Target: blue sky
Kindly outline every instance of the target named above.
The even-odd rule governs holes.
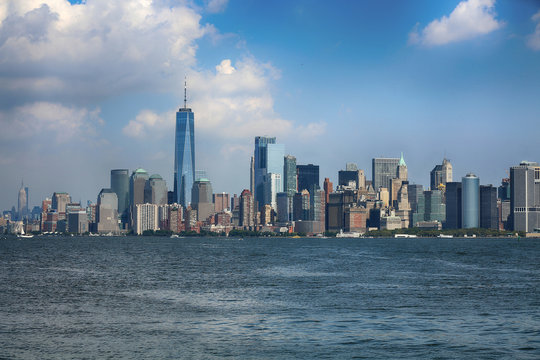
[[[195,113],[197,168],[206,170],[215,190],[236,193],[249,186],[249,161],[255,135],[274,135],[301,164],[319,163],[322,176],[335,180],[346,162],[354,162],[371,175],[371,157],[398,157],[403,150],[411,182],[429,184],[429,171],[446,156],[454,165],[454,180],[474,171],[483,183],[499,184],[509,167],[523,160],[540,161],[538,137],[540,126],[540,2],[531,0],[400,1],[174,1],[170,0],[113,2],[98,0],[72,5],[64,0],[36,1],[9,1],[0,6],[0,168],[0,209],[14,206],[21,179],[30,187],[31,206],[55,191],[69,191],[75,200],[95,200],[100,189],[109,186],[109,171],[113,168],[145,169],[162,175],[172,186],[174,113],[182,103],[183,79],[188,78],[188,100]]]

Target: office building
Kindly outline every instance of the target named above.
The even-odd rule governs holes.
[[[252,229],[255,225],[255,209],[254,200],[253,196],[249,190],[246,189],[242,191],[240,196],[239,213],[239,225],[245,229]]]
[[[284,156],[284,169],[283,191],[287,193],[291,199],[297,191],[297,181],[296,158],[290,155]]]
[[[176,115],[175,144],[174,177],[174,191],[176,202],[186,207],[191,203],[191,192],[195,178],[195,146],[194,123],[194,114],[190,108],[187,108],[187,91],[185,85],[184,94],[184,107],[179,109]]]
[[[293,221],[306,221],[310,220],[310,207],[311,203],[310,198],[310,194],[308,190],[305,189],[300,192],[296,193],[293,199]]]
[[[165,180],[161,176],[157,174],[152,174],[146,182],[144,189],[144,203],[147,203],[159,205],[163,205],[168,203],[167,194],[167,186]]]
[[[217,213],[219,213],[230,209],[230,195],[227,193],[223,192],[221,193],[217,193],[213,194],[214,210]]]
[[[192,208],[197,210],[197,221],[203,221],[207,220],[210,216],[214,214],[214,205],[212,201],[212,197],[213,193],[211,182],[205,178],[200,179],[196,180],[193,186],[191,200],[192,198]]]
[[[453,175],[452,174],[452,165],[448,159],[444,158],[442,164],[436,165],[430,173],[430,189],[439,189],[444,187],[447,182],[452,182]]]
[[[438,190],[430,190],[428,191],[424,191],[425,205],[425,213],[424,217],[425,221],[432,222],[436,221],[442,224],[446,219],[446,208],[443,202],[443,195],[442,191]]]
[[[283,190],[281,175],[274,173],[267,173],[264,178],[263,184],[264,190],[264,201],[265,205],[270,205],[273,210],[277,212],[277,204],[276,199],[277,193],[282,192],[281,188]]]
[[[59,221],[67,219],[66,218],[66,207],[68,203],[71,203],[71,197],[68,193],[64,192],[54,192],[52,198],[52,209],[54,209],[58,214],[58,219]]]
[[[408,171],[407,166],[404,160],[403,153],[401,153],[401,156],[398,164],[397,173],[397,178],[401,180],[402,182],[407,181],[408,181]]]
[[[471,173],[462,178],[462,228],[478,228],[480,225],[480,199],[479,178],[475,175]]]
[[[284,168],[285,146],[282,144],[276,144],[276,137],[267,137],[257,136],[255,138],[254,161],[254,170],[255,202],[258,203],[259,209],[262,209],[265,202],[265,194],[267,191],[265,188],[265,183],[269,185],[269,181],[265,181],[267,174],[279,174],[280,179],[284,179]],[[283,184],[280,180],[280,187],[276,192],[283,192]]]
[[[318,190],[320,188],[319,181],[319,165],[308,164],[308,165],[296,165],[297,171],[298,187],[298,191],[307,190],[312,194],[314,190]]]
[[[98,195],[97,204],[97,211],[96,215],[97,227],[97,233],[111,233],[116,234],[119,232],[118,215],[117,208],[118,204],[118,200],[115,192],[111,189],[102,189]]]
[[[452,229],[457,229],[462,228],[462,182],[447,182],[445,191],[446,217],[445,228]]]
[[[25,188],[23,183],[21,181],[21,187],[18,194],[18,214],[17,219],[22,221],[23,219],[27,217],[28,213],[28,201],[27,194],[28,188]]]
[[[287,223],[289,220],[289,202],[290,204],[288,193],[284,192],[279,192],[281,193],[277,193],[276,197],[277,209],[277,221],[280,223]]]
[[[80,209],[75,209],[68,212],[67,216],[68,224],[68,232],[75,234],[83,234],[89,231],[89,225],[87,213],[85,209],[78,208]]]
[[[116,193],[118,200],[118,213],[122,223],[124,226],[129,223],[129,169],[112,169],[110,175],[110,179],[111,189]]]
[[[130,223],[134,224],[135,220],[134,218],[136,205],[145,203],[145,189],[146,183],[149,178],[148,173],[143,168],[139,168],[134,171],[130,177],[130,188],[129,192],[130,200],[129,199],[130,207]]]
[[[524,161],[518,166],[510,167],[510,219],[512,228],[516,231],[535,232],[540,232],[540,167],[538,163]]]
[[[398,177],[398,166],[401,160],[397,158],[373,158],[372,161],[372,184],[376,192],[381,187],[388,189],[392,186],[390,185],[391,179]]]
[[[134,228],[135,233],[139,235],[148,230],[153,230],[151,231],[159,230],[158,211],[158,205],[154,204],[145,203],[135,205]]]
[[[480,227],[483,228],[497,230],[499,227],[498,215],[497,194],[497,188],[492,185],[480,185]]]

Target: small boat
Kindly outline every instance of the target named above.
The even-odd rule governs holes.
[[[453,235],[443,234],[439,234],[438,237],[441,238],[453,238]]]
[[[35,236],[32,234],[25,234],[24,229],[23,227],[21,234],[17,235],[20,238],[32,238]]]
[[[417,238],[417,235],[411,234],[395,234],[394,237],[397,238]]]

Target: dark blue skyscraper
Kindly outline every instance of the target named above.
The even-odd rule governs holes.
[[[174,199],[179,203],[187,207],[191,201],[191,193],[195,175],[195,155],[194,132],[194,113],[187,106],[186,88],[185,87],[184,107],[179,109],[176,115],[175,148],[174,177]]]

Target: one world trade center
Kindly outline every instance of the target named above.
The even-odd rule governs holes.
[[[187,92],[185,83],[184,94],[184,107],[179,109],[176,115],[175,146],[174,175],[174,200],[186,208],[191,202],[191,192],[195,176],[195,156],[194,133],[194,114],[190,108],[187,108]]]

